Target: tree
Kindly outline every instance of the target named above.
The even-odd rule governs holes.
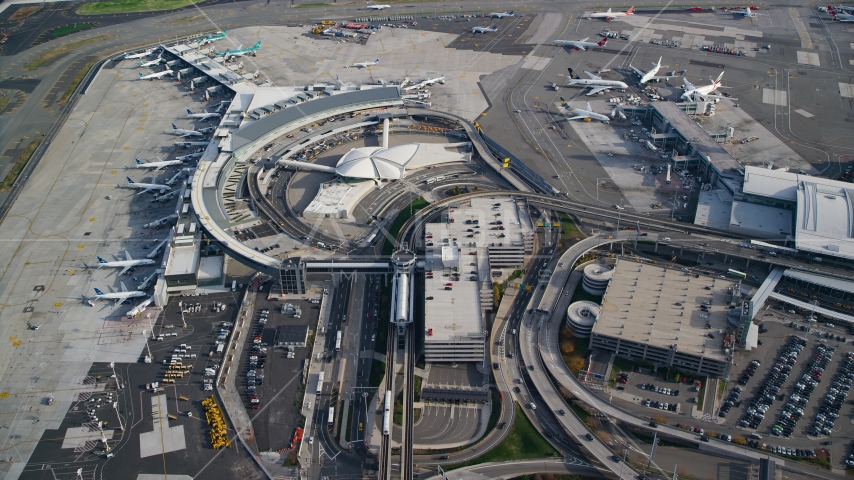
[[[575,349],[575,345],[573,341],[569,338],[565,338],[560,341],[560,349],[562,354],[567,355],[572,354]]]
[[[679,382],[680,382],[682,377],[680,373],[677,372],[674,376],[674,381],[678,383]]]
[[[747,442],[745,438],[740,436],[734,436],[732,439],[732,443],[739,445],[746,445]]]
[[[667,419],[661,416],[656,416],[652,419],[657,423],[660,424],[667,424]]]
[[[567,363],[569,370],[575,375],[577,375],[579,371],[583,368],[585,363],[583,358],[579,356],[572,356]]]

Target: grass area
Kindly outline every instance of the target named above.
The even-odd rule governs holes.
[[[198,2],[191,0],[112,0],[114,1],[84,3],[75,12],[80,15],[98,15],[139,12],[167,10],[181,8]]]
[[[87,73],[97,61],[95,58],[78,70],[74,78],[58,101],[58,105],[63,106],[67,103],[71,96],[74,92]]]
[[[50,32],[53,37],[59,37],[67,35],[88,29],[94,27],[94,24],[84,23],[82,24],[68,25],[55,29]]]
[[[345,438],[349,442],[352,438],[351,434],[353,414],[354,407],[354,403],[351,402],[349,408],[348,413],[348,417],[346,428],[346,434]]]
[[[85,39],[59,46],[47,51],[22,67],[22,70],[27,71],[33,71],[66,54],[72,51],[88,44],[100,41],[109,37],[109,35],[101,35],[99,36]]]
[[[40,5],[27,5],[19,8],[10,16],[8,20],[12,21],[19,20],[23,19],[32,15],[41,9],[43,7]]]
[[[309,8],[322,7],[329,6],[332,4],[324,3],[307,3],[305,4],[300,4],[295,6],[295,8]]]
[[[586,424],[588,423],[589,413],[572,401],[569,405],[573,412],[578,416],[580,420]]]
[[[589,348],[589,340],[576,338],[572,334],[571,330],[564,323],[559,332],[559,347],[561,351],[561,355],[565,363],[568,367],[572,374],[577,376],[580,370],[584,365],[586,355]]]
[[[393,415],[393,423],[396,425],[402,425],[403,417],[403,400],[402,398],[403,392],[399,392],[395,399]]]
[[[382,252],[384,256],[390,255],[394,252],[395,248],[394,242],[400,230],[406,221],[407,221],[416,213],[430,204],[421,197],[419,197],[403,208],[389,228],[388,232]]]
[[[584,290],[583,286],[583,282],[578,282],[570,303],[581,301],[591,301],[597,304],[597,305],[601,305],[603,295],[593,295]]]
[[[372,362],[370,377],[370,386],[374,388],[378,388],[382,382],[386,372],[386,363],[382,362],[378,360],[374,359]]]
[[[390,307],[391,283],[381,286],[380,293],[380,298],[378,310],[377,328],[375,346],[375,351],[382,354],[386,354],[387,341],[390,319]]]
[[[342,400],[339,405],[336,411],[337,417],[336,422],[337,426],[337,430],[336,439],[340,438],[341,434],[342,427],[343,411],[344,401]]]
[[[717,396],[716,398],[722,398],[727,386],[727,382],[721,379],[718,379],[718,383]]]
[[[450,189],[445,191],[445,195],[449,197],[459,195],[463,193],[462,189],[458,188],[460,187],[456,187],[452,189]]]
[[[0,96],[0,111],[2,111],[8,106],[11,101],[11,97],[7,95],[4,95]]]
[[[417,423],[420,419],[421,413],[421,409],[419,408],[417,408],[413,410],[413,424]]]
[[[467,462],[454,465],[446,470],[472,465],[493,462],[507,461],[534,458],[557,457],[558,453],[539,433],[524,414],[520,405],[516,404],[516,411],[515,420],[504,440],[488,452]]]
[[[561,229],[561,241],[568,240],[580,240],[586,237],[585,236],[578,227],[566,213],[560,213]]]
[[[703,381],[700,387],[697,398],[697,406],[698,410],[702,411],[703,407],[706,388],[707,381]]]
[[[422,383],[423,379],[419,376],[415,375],[414,378],[414,389],[413,398],[414,402],[420,402],[420,396],[422,387]]]
[[[502,404],[501,397],[497,389],[493,388],[490,388],[490,391],[492,403],[492,407],[486,430],[487,434],[493,430],[497,424],[499,419],[501,415],[502,408]]]
[[[521,270],[514,270],[508,277],[506,283],[507,281],[507,284],[511,283],[512,281],[518,278],[522,277],[524,272]]]
[[[38,139],[29,143],[29,144],[24,150],[15,162],[14,165],[0,185],[0,191],[8,191],[17,180],[21,172],[43,139]]]

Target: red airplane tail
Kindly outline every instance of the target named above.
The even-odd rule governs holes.
[[[634,6],[632,6],[625,12],[627,16],[633,14]]]
[[[832,6],[828,5],[827,10],[828,8],[828,13],[831,15],[836,15],[836,11],[835,10]]]
[[[606,45],[608,38],[606,37],[601,40],[601,41],[596,44],[601,47]]]

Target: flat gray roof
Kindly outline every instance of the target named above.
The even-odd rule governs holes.
[[[617,338],[666,349],[674,345],[679,352],[721,360],[728,359],[723,350],[723,336],[717,331],[727,329],[728,306],[731,294],[728,290],[736,285],[735,281],[702,275],[698,277],[681,270],[617,258],[614,273],[602,302],[601,310],[593,329],[593,333]],[[710,303],[707,311],[702,311],[701,306],[704,301]],[[708,337],[711,332],[715,338]]]
[[[812,273],[794,269],[787,269],[783,275],[787,277],[803,281],[825,287],[850,293],[854,293],[854,281],[847,279]]]
[[[268,133],[283,125],[295,122],[302,118],[317,114],[321,112],[351,105],[365,104],[375,102],[400,100],[398,87],[382,87],[344,93],[316,99],[295,105],[269,115],[265,116],[234,133],[232,149],[236,150],[259,139]]]

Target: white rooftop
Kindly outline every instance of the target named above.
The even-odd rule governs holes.
[[[438,164],[466,162],[470,161],[470,155],[450,151],[446,148],[456,148],[469,144],[447,144],[409,143],[386,148],[380,147],[366,147],[356,148],[348,152],[340,159],[335,168],[337,173],[343,177],[377,179],[398,180],[406,175],[406,171]]]
[[[796,229],[796,247],[801,250],[854,259],[854,188],[849,184],[844,182],[820,179],[812,177],[803,177],[798,181]]]
[[[793,233],[792,226],[792,211],[780,208],[735,201],[732,205],[730,220],[730,228],[736,227],[764,234],[765,238],[785,238]]]
[[[746,166],[744,180],[743,193],[747,194],[773,198],[791,202],[797,202],[797,182],[799,175],[782,170],[772,170],[751,166]]]
[[[786,277],[794,278],[821,286],[854,294],[854,281],[848,279],[813,273],[795,269],[788,269],[782,274]]]
[[[425,327],[433,333],[425,337],[425,342],[444,342],[456,339],[465,339],[481,333],[485,329],[482,318],[479,293],[479,282],[468,280],[472,276],[466,272],[476,270],[476,267],[459,266],[460,281],[453,281],[451,277],[442,275],[451,272],[452,268],[446,268],[441,259],[445,256],[454,257],[454,254],[448,251],[457,247],[449,247],[428,252],[427,258],[432,264],[433,278],[425,278],[425,297],[432,297],[432,300],[425,300]],[[450,286],[451,290],[446,290],[446,286]]]

